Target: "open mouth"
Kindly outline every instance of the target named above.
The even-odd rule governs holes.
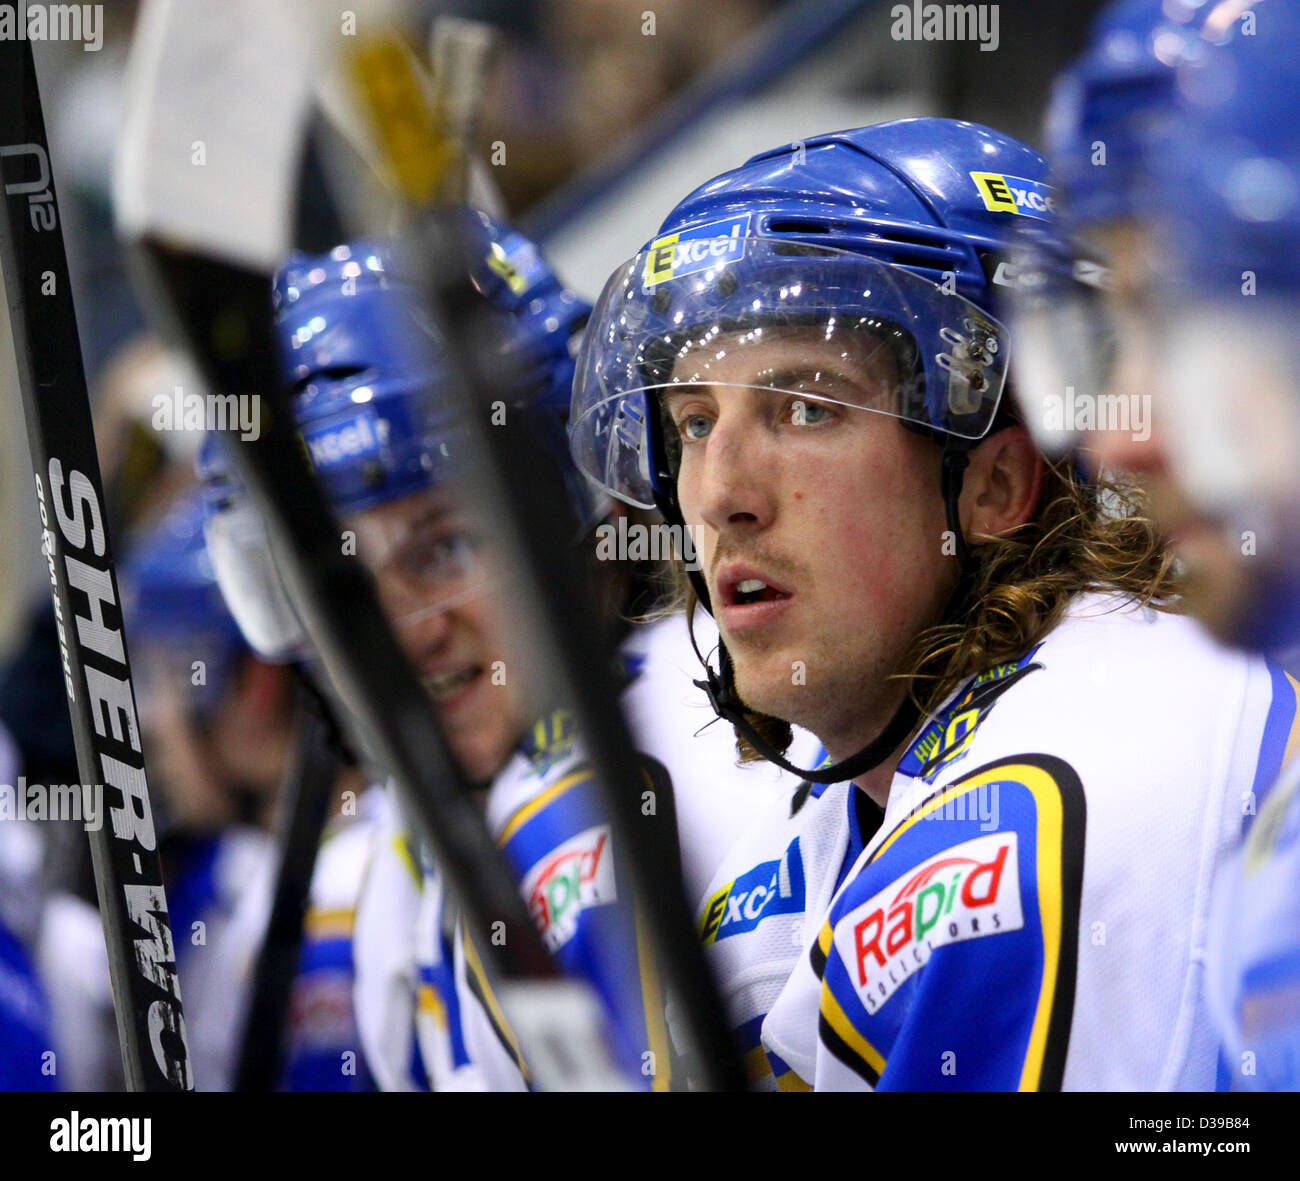
[[[733,603],[737,605],[746,605],[751,603],[776,600],[791,597],[788,593],[779,590],[760,579],[748,579],[736,585],[732,598]]]
[[[718,585],[720,603],[724,607],[743,607],[763,603],[790,599],[794,593],[763,576],[760,572],[750,568],[737,566],[724,569],[721,573]]]
[[[470,666],[464,669],[427,674],[423,679],[423,685],[435,703],[441,704],[455,697],[482,674],[484,670],[481,666]]]

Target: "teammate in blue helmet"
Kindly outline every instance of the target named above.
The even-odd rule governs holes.
[[[495,614],[505,601],[484,593],[492,579],[471,509],[455,489],[464,459],[463,429],[454,410],[436,396],[442,364],[431,327],[422,321],[418,295],[384,243],[364,242],[339,247],[324,257],[292,257],[277,275],[276,302],[285,371],[293,385],[299,423],[308,453],[334,507],[375,575],[380,593],[432,697],[454,753],[472,778],[488,780],[512,750],[529,707],[522,698],[525,677],[500,677],[503,666],[524,667],[505,646],[511,629]],[[532,432],[539,446],[565,467],[575,515],[583,527],[593,525],[599,510],[596,494],[569,464],[563,426],[573,365],[568,342],[580,331],[590,308],[559,283],[530,241],[490,223],[485,215],[466,214],[482,250],[474,279],[506,326],[503,361],[514,374],[517,403],[500,409],[503,419]]]
[[[1018,391],[1025,421],[1049,455],[1062,453],[1080,443],[1080,432],[1094,425],[1098,409],[1130,410],[1127,404],[1104,402],[1117,360],[1123,355],[1122,310],[1108,294],[1108,261],[1122,261],[1141,248],[1137,212],[1148,184],[1149,146],[1159,139],[1168,117],[1179,63],[1195,59],[1209,48],[1201,30],[1213,5],[1152,0],[1120,0],[1104,10],[1093,26],[1088,48],[1056,82],[1046,118],[1047,152],[1064,205],[1055,224],[1023,235],[1024,249],[1012,271],[1015,279]],[[1148,428],[1139,404],[1124,420],[1137,434]]]
[[[1219,1046],[1201,980],[1207,878],[1229,849],[1239,783],[1265,762],[1276,727],[1272,678],[1262,661],[1218,649],[1169,607],[1178,583],[1135,491],[1103,482],[1080,483],[1069,460],[1048,464],[1018,418],[1006,384],[1015,380],[1017,341],[1000,320],[995,289],[1014,280],[1008,256],[1024,226],[1048,228],[1057,202],[1041,156],[990,128],[942,119],[911,119],[822,136],[762,154],[687,195],[641,254],[614,273],[589,323],[576,381],[571,442],[585,469],[613,493],[681,515],[701,560],[695,592],[717,620],[723,643],[710,694],[752,749],[780,758],[778,724],[801,723],[823,740],[829,760],[785,806],[760,819],[723,862],[700,906],[700,929],[755,1072],[779,1089],[1211,1089]]]
[[[1299,286],[1295,260],[1294,145],[1284,113],[1293,102],[1297,74],[1291,63],[1296,13],[1284,3],[1260,0],[1251,6],[1237,5],[1225,30],[1180,64],[1167,104],[1166,133],[1148,143],[1147,174],[1131,233],[1134,247],[1114,270],[1115,294],[1125,326],[1120,361],[1108,392],[1130,403],[1150,402],[1154,428],[1142,435],[1116,430],[1097,432],[1098,460],[1139,473],[1188,573],[1188,606],[1219,638],[1283,657],[1300,643],[1300,571],[1291,541],[1298,531],[1293,460],[1296,402],[1292,395],[1294,299]]]
[[[1149,394],[1155,427],[1145,440],[1114,430],[1098,433],[1094,443],[1101,462],[1130,469],[1152,490],[1152,509],[1172,535],[1197,590],[1187,604],[1219,637],[1256,650],[1293,655],[1300,638],[1300,486],[1295,457],[1300,448],[1300,351],[1295,330],[1300,298],[1300,10],[1279,0],[1262,0],[1252,5],[1218,5],[1222,26],[1211,43],[1179,64],[1162,110],[1163,135],[1145,146],[1146,185],[1136,206],[1134,238],[1143,248],[1117,268],[1116,289],[1129,308],[1131,363],[1113,388],[1118,395]],[[1225,1063],[1234,1088],[1300,1089],[1300,778],[1293,760],[1277,775],[1296,738],[1296,682],[1275,671],[1286,724],[1278,727],[1268,773],[1238,785],[1243,846],[1215,882],[1212,930],[1207,961],[1211,996],[1226,1037]]]
[[[593,983],[610,1013],[615,1062],[632,1086],[667,1089],[679,1078],[667,1040],[655,971],[638,933],[629,880],[572,719],[564,710],[543,716],[534,700],[529,637],[519,637],[509,590],[509,556],[481,525],[464,489],[462,431],[443,391],[440,343],[418,312],[419,299],[389,246],[368,241],[338,248],[324,257],[293,257],[277,276],[276,297],[286,373],[293,384],[305,446],[338,515],[376,579],[382,604],[423,681],[452,754],[469,778],[485,786],[485,815],[513,867],[544,942],[568,971]],[[619,643],[624,711],[639,747],[656,763],[656,790],[672,801],[692,893],[699,892],[744,818],[737,800],[772,798],[775,780],[736,769],[730,742],[715,731],[692,739],[709,715],[685,707],[692,650],[682,617],[636,626],[616,621],[649,586],[629,561],[600,563],[595,537],[610,504],[574,466],[565,434],[577,339],[591,309],[563,286],[527,238],[474,213],[469,226],[477,245],[471,278],[501,321],[502,363],[511,375],[499,422],[525,430],[564,476],[573,526],[573,550],[554,559],[582,563]],[[368,1058],[383,1087],[406,1087],[410,1055],[397,998],[406,997],[430,1085],[438,1089],[525,1089],[536,1080],[481,967],[475,941],[459,927],[436,865],[424,857],[420,884],[395,854],[374,867],[358,921],[358,943],[401,976],[399,949],[415,935],[417,959],[409,991],[362,959],[358,994]]]
[[[1209,412],[1188,420],[1199,450],[1195,460],[1166,454],[1160,438],[1176,427],[1156,387],[1186,381],[1189,393],[1216,384],[1211,409],[1222,409],[1223,364],[1230,355],[1255,355],[1261,331],[1223,333],[1214,320],[1197,323],[1198,347],[1174,347],[1156,336],[1174,323],[1185,342],[1192,322],[1182,314],[1178,274],[1209,277],[1196,255],[1214,247],[1215,204],[1190,205],[1208,186],[1190,174],[1236,152],[1238,136],[1224,122],[1222,134],[1202,142],[1190,137],[1178,114],[1181,105],[1215,103],[1231,90],[1238,46],[1288,18],[1274,0],[1163,3],[1158,0],[1123,0],[1100,15],[1086,51],[1059,81],[1047,123],[1048,155],[1064,189],[1064,229],[1054,242],[1040,239],[1022,267],[1017,295],[1018,385],[1025,420],[1049,452],[1076,448],[1088,467],[1106,464],[1140,474],[1155,519],[1169,532],[1184,571],[1184,603],[1221,638],[1276,652],[1300,640],[1294,612],[1273,610],[1300,590],[1293,576],[1267,556],[1278,534],[1276,522],[1230,523],[1230,499],[1249,502],[1248,486],[1262,492],[1261,473],[1278,465],[1255,463],[1254,442],[1233,456],[1224,450],[1249,421],[1266,423],[1276,416],[1262,391],[1234,414],[1231,429]],[[1192,229],[1177,243],[1165,228],[1175,203]],[[1238,269],[1231,291],[1239,298],[1249,284],[1247,259]],[[1285,256],[1266,249],[1253,266],[1275,265]],[[1253,439],[1280,445],[1280,435],[1265,425]],[[1243,561],[1242,533],[1251,531],[1258,543]],[[1235,351],[1216,347],[1224,338],[1239,346]]]
[[[204,539],[202,500],[196,490],[184,494],[132,548],[124,567],[124,609],[128,613],[140,692],[141,723],[157,744],[151,756],[176,824],[189,830],[213,831],[239,817],[252,821],[261,815],[276,784],[289,735],[284,732],[287,695],[283,677],[254,659],[222,597]]]

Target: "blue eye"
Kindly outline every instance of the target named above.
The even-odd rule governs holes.
[[[683,439],[692,441],[704,438],[711,431],[712,421],[706,415],[695,414],[686,416],[678,423],[678,429]]]
[[[462,575],[475,558],[477,550],[474,540],[465,534],[455,533],[437,538],[422,537],[407,545],[399,556],[399,566],[406,575],[420,579],[435,580]]]
[[[826,421],[833,417],[834,413],[830,407],[821,402],[805,399],[796,399],[789,404],[790,421],[794,425],[816,425]]]

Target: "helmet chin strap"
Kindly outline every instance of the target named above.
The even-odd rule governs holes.
[[[735,730],[766,760],[807,781],[826,785],[857,778],[882,764],[912,732],[921,714],[910,694],[905,697],[886,726],[871,742],[841,762],[815,769],[800,768],[791,763],[757,729],[746,716],[747,710],[735,688],[733,664],[724,643],[719,639],[719,671],[715,672],[696,646],[696,652],[705,668],[705,679],[693,682],[706,693],[717,716],[731,723]],[[944,444],[941,484],[947,527],[953,535],[960,573],[939,621],[947,624],[959,618],[968,605],[978,563],[965,539],[957,510],[971,443],[950,437]],[[697,571],[689,575],[703,604],[710,609],[705,580]]]

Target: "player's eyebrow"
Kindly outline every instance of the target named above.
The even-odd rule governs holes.
[[[658,392],[662,404],[666,407],[675,400],[679,401],[684,397],[701,395],[710,396],[711,383],[698,381],[692,381],[661,387]]]
[[[764,383],[776,389],[799,391],[805,383],[812,387],[830,382],[846,392],[859,394],[863,399],[868,398],[878,391],[881,383],[853,370],[849,367],[834,363],[803,363],[772,370],[770,374],[764,375]],[[815,394],[815,388],[808,391]]]

